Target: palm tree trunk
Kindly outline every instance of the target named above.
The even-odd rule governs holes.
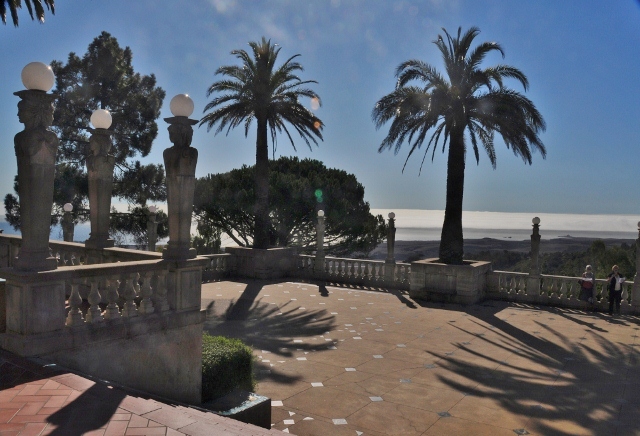
[[[465,157],[464,140],[464,131],[458,133],[452,131],[449,147],[447,170],[446,203],[444,220],[441,237],[439,252],[440,261],[447,264],[463,264],[463,245],[462,212],[464,184]]]
[[[254,243],[253,248],[265,249],[269,248],[269,203],[268,199],[269,189],[269,170],[268,147],[267,124],[266,118],[262,117],[257,117],[258,130],[257,128],[256,150],[255,183],[255,194],[256,198],[254,214],[255,224]]]

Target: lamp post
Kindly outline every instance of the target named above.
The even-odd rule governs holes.
[[[540,240],[541,238],[539,231],[540,217],[535,217],[532,219],[533,229],[531,237],[531,259],[530,272],[527,281],[527,293],[534,295],[539,295],[541,282],[540,276],[539,257]]]
[[[57,269],[57,262],[55,257],[50,256],[48,244],[50,228],[50,216],[52,207],[56,156],[59,142],[55,134],[49,128],[53,121],[55,95],[46,93],[53,87],[55,78],[51,67],[39,62],[33,62],[24,67],[21,74],[22,81],[27,89],[13,93],[22,100],[18,103],[18,118],[25,126],[24,130],[15,135],[14,142],[18,168],[18,192],[20,204],[22,243],[20,251],[14,263],[14,269],[21,271],[43,271]]]
[[[63,207],[64,212],[63,216],[61,220],[61,224],[63,232],[63,240],[66,242],[73,242],[74,234],[74,225],[72,213],[73,209],[73,205],[70,203],[66,203]]]
[[[314,269],[315,273],[320,273],[324,272],[325,255],[324,248],[325,217],[325,214],[323,210],[319,210],[317,213],[318,220],[317,225],[317,245],[315,262]]]
[[[395,248],[395,237],[396,233],[395,220],[395,213],[391,211],[388,215],[387,246],[387,257],[385,261],[385,265],[384,269],[385,275],[385,280],[393,284],[395,272],[395,256],[394,252]]]
[[[157,236],[157,228],[158,224],[156,220],[157,218],[157,210],[156,206],[151,206],[148,208],[147,225],[147,236],[148,242],[147,247],[148,251],[155,252],[156,248]]]
[[[165,118],[166,122],[170,124],[168,128],[170,140],[174,145],[163,152],[166,173],[169,235],[169,240],[166,248],[163,252],[163,258],[170,260],[184,260],[196,257],[196,250],[190,247],[190,232],[195,184],[195,170],[199,151],[190,146],[192,141],[193,126],[199,121],[187,118],[193,113],[194,107],[192,99],[186,94],[180,94],[173,97],[170,103],[170,109],[174,117]]]
[[[103,109],[93,111],[90,121],[94,127],[89,142],[89,152],[86,159],[88,178],[89,201],[91,232],[90,237],[85,242],[85,247],[93,249],[101,249],[114,246],[114,240],[109,238],[110,211],[113,186],[113,172],[115,164],[115,157],[109,153],[111,149],[111,132],[107,129],[111,126],[112,118],[109,112]]]
[[[387,263],[395,264],[395,257],[394,253],[396,228],[395,227],[395,213],[391,211],[388,215],[389,220],[388,220],[387,243],[387,257],[385,261]]]
[[[636,240],[636,276],[634,277],[634,281],[632,289],[632,303],[633,313],[637,313],[640,309],[640,279],[638,279],[638,272],[640,272],[640,222],[638,222],[638,237]]]

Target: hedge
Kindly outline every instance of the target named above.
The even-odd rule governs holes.
[[[255,381],[253,373],[253,363],[254,359],[251,348],[238,339],[228,338],[221,336],[212,336],[205,332],[203,336],[202,359],[202,401],[205,402],[219,398],[237,389],[251,391],[255,390]]]

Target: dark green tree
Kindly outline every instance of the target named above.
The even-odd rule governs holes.
[[[55,4],[54,0],[24,0],[32,20],[36,19],[43,24],[45,17],[45,12],[44,5],[53,14],[55,14]],[[18,11],[22,6],[21,0],[0,0],[0,16],[4,25],[8,22],[6,21],[7,7],[9,11],[14,25],[17,28],[19,23]],[[35,18],[34,15],[34,9],[35,11]]]
[[[74,205],[74,212],[87,208],[88,186],[85,161],[90,134],[90,117],[95,109],[106,109],[112,114],[112,152],[116,159],[116,169],[114,173],[114,197],[124,200],[133,206],[144,207],[147,201],[164,201],[166,197],[163,165],[142,165],[135,157],[148,155],[159,130],[156,123],[165,94],[161,88],[156,87],[155,75],[141,75],[133,71],[131,51],[129,47],[122,49],[115,38],[106,32],[102,32],[89,46],[86,54],[82,58],[71,52],[66,65],[54,60],[51,65],[56,77],[56,87],[53,92],[57,97],[53,128],[60,140],[57,161],[53,215],[60,215],[62,206],[69,201]],[[19,222],[19,202],[12,194],[7,194],[5,201],[7,221],[13,225]],[[78,216],[81,221],[87,218]]]
[[[460,27],[455,38],[443,29],[445,37],[439,36],[434,43],[441,52],[447,77],[443,76],[435,67],[419,60],[409,60],[399,65],[396,71],[397,83],[395,90],[378,101],[371,114],[377,128],[392,120],[388,133],[378,150],[391,149],[397,154],[404,142],[410,147],[407,159],[424,144],[430,131],[422,163],[432,147],[432,161],[441,138],[443,153],[448,142],[446,205],[439,252],[440,261],[451,264],[461,264],[463,260],[463,241],[462,220],[465,164],[467,145],[465,133],[470,141],[477,163],[479,163],[479,147],[484,148],[494,169],[496,165],[494,138],[496,131],[508,147],[527,164],[532,163],[532,151],[539,151],[544,158],[547,152],[537,133],[545,130],[545,122],[533,103],[523,95],[505,86],[504,79],[516,79],[527,90],[529,81],[519,69],[502,64],[480,70],[480,65],[487,54],[496,51],[505,56],[501,46],[494,42],[484,42],[471,49],[471,44],[480,31],[473,27],[462,35]],[[413,85],[415,81],[423,86]]]
[[[364,199],[364,188],[353,175],[341,170],[326,168],[320,161],[308,159],[300,160],[296,157],[282,157],[271,162],[269,221],[268,233],[271,245],[288,246],[299,244],[303,250],[312,251],[316,246],[317,210],[325,210],[325,240],[329,253],[336,255],[367,254],[386,238],[386,226],[382,215],[375,216],[371,214],[369,205]],[[196,181],[194,212],[198,221],[206,222],[232,238],[238,245],[250,246],[253,240],[255,221],[252,211],[255,200],[254,167],[245,166],[223,174],[209,175]]]
[[[143,249],[147,246],[148,240],[147,226],[149,210],[146,206],[144,207],[135,206],[130,208],[126,213],[117,212],[115,209],[112,210],[110,224],[110,236],[114,238],[118,245],[123,245],[126,241],[130,241],[139,248]],[[157,231],[158,240],[168,237],[168,215],[159,209],[156,213]]]
[[[315,81],[302,81],[295,73],[304,69],[295,59],[300,55],[293,56],[278,67],[275,66],[280,49],[263,37],[261,43],[249,42],[253,56],[243,50],[234,50],[230,53],[240,59],[242,65],[222,66],[214,73],[228,78],[215,82],[208,88],[207,95],[220,94],[206,105],[204,112],[211,111],[200,120],[200,125],[206,124],[208,131],[217,124],[216,134],[226,129],[227,133],[233,128],[243,125],[246,137],[254,119],[257,125],[255,182],[254,227],[253,247],[262,249],[270,247],[268,230],[271,226],[269,214],[269,174],[268,137],[269,131],[275,153],[277,133],[285,132],[295,150],[293,139],[287,126],[288,123],[304,140],[311,149],[311,142],[317,145],[317,138],[322,139],[323,122],[298,101],[303,97],[314,99],[320,104],[320,99],[315,92],[304,86]]]

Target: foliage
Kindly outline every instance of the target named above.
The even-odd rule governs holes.
[[[540,269],[543,274],[576,277],[581,275],[587,265],[591,265],[597,278],[605,278],[611,271],[612,265],[618,265],[622,274],[629,279],[632,280],[636,273],[636,246],[624,243],[619,246],[606,247],[603,240],[594,240],[588,250],[573,252],[569,251],[545,253],[539,254]],[[487,260],[493,262],[494,270],[529,272],[531,259],[530,253],[522,253],[505,251],[486,251],[473,254],[473,258],[479,260]]]
[[[440,260],[446,263],[461,264],[463,255],[462,211],[466,149],[465,132],[469,137],[476,160],[479,163],[479,144],[484,148],[494,169],[496,165],[494,138],[496,132],[500,134],[506,146],[530,165],[533,151],[538,150],[545,158],[546,150],[537,133],[545,129],[544,120],[532,102],[521,94],[504,86],[504,79],[516,79],[527,90],[529,81],[519,69],[505,65],[498,65],[484,69],[479,68],[486,55],[494,51],[504,54],[500,45],[494,42],[484,42],[471,49],[471,44],[480,31],[473,26],[463,36],[460,27],[455,39],[443,28],[444,38],[440,35],[434,43],[440,51],[445,65],[446,78],[433,66],[419,60],[410,60],[400,64],[396,70],[397,83],[394,91],[379,100],[371,113],[377,128],[392,120],[389,132],[377,150],[392,149],[397,154],[405,141],[410,147],[405,166],[410,156],[424,144],[427,134],[431,132],[425,148],[423,163],[431,148],[433,160],[441,138],[443,153],[448,142],[446,209],[440,246]],[[423,86],[413,85],[416,81]]]
[[[275,67],[280,48],[263,37],[260,43],[250,41],[253,57],[244,50],[234,50],[230,53],[241,61],[242,65],[221,66],[214,74],[228,77],[214,83],[207,89],[207,97],[214,93],[219,94],[205,106],[204,112],[210,111],[200,120],[200,125],[206,124],[208,131],[217,124],[216,134],[226,129],[227,133],[233,128],[243,125],[246,137],[255,118],[257,126],[254,213],[255,238],[253,243],[256,248],[269,248],[269,181],[268,132],[270,132],[274,156],[277,145],[276,135],[284,131],[295,151],[295,146],[287,124],[290,124],[311,149],[311,142],[317,145],[317,138],[322,139],[323,122],[302,105],[299,100],[304,97],[312,99],[320,106],[320,98],[314,91],[304,86],[316,81],[303,81],[296,75],[296,71],[303,71],[303,67],[294,59],[300,55],[295,55],[286,60],[281,66]]]
[[[132,238],[133,244],[140,248],[145,248],[148,242],[147,223],[148,223],[149,209],[146,207],[130,207],[127,213],[120,213],[112,208],[110,219],[110,226],[109,235],[119,243],[117,245],[123,245],[125,240]],[[169,233],[168,224],[168,215],[159,209],[156,213],[157,231],[157,236],[158,240],[168,237]]]
[[[255,381],[253,375],[253,357],[251,348],[238,339],[232,339],[221,336],[212,336],[205,332],[203,336],[202,357],[202,401],[206,402],[226,395],[236,389],[251,391],[255,390]]]
[[[195,248],[198,255],[221,253],[221,230],[215,226],[213,221],[209,217],[204,214],[195,215],[196,225],[196,234],[192,239],[192,247]]]
[[[43,23],[45,19],[45,11],[43,4],[50,11],[52,15],[55,15],[55,7],[54,0],[24,0],[32,20],[37,19],[39,22]],[[6,25],[6,19],[7,7],[9,9],[14,26],[18,28],[19,20],[17,11],[22,7],[21,0],[0,0],[0,16],[4,25]],[[34,9],[35,11],[35,18],[34,15]]]
[[[364,199],[364,188],[353,175],[341,170],[326,168],[320,161],[308,159],[300,160],[296,157],[282,157],[271,162],[270,183],[269,235],[271,244],[280,246],[299,245],[305,250],[314,250],[316,246],[316,236],[317,210],[325,210],[325,242],[328,253],[339,255],[358,253],[368,253],[386,238],[386,226],[383,217],[371,215],[369,205]],[[229,235],[238,245],[249,246],[252,242],[255,223],[251,213],[255,197],[253,180],[255,167],[244,166],[223,174],[209,175],[196,181],[194,212],[198,220],[206,219],[214,227]]]
[[[62,215],[62,205],[68,202],[74,204],[74,212],[88,208],[88,182],[85,163],[90,135],[90,117],[95,109],[105,109],[110,112],[113,120],[110,130],[112,134],[112,151],[116,159],[113,196],[139,207],[145,207],[147,201],[166,201],[166,191],[163,165],[143,164],[133,159],[136,155],[147,156],[158,131],[156,123],[165,94],[161,88],[157,87],[154,74],[144,76],[134,72],[132,65],[132,54],[129,47],[122,49],[115,38],[103,31],[89,46],[86,54],[82,58],[71,52],[66,65],[54,60],[51,65],[56,77],[56,87],[53,92],[57,97],[52,129],[60,140],[57,157],[56,176],[54,184],[54,203],[52,215]],[[7,194],[5,198],[6,219],[15,229],[19,222],[19,201],[13,194]],[[127,224],[122,220],[116,220],[124,225],[117,230],[125,233],[127,227],[135,227],[135,223]],[[75,221],[83,221],[88,218],[74,213]]]

